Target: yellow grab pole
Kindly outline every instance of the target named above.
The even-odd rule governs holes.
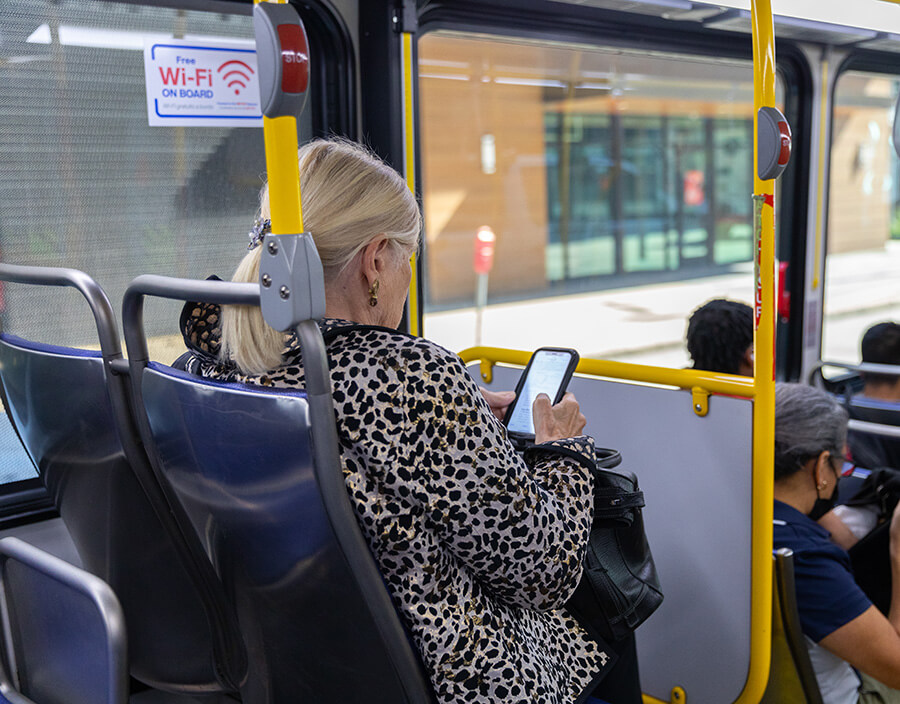
[[[295,117],[289,116],[270,118],[264,116],[263,120],[265,148],[272,229],[273,234],[292,234],[304,232],[302,212],[298,157],[297,121]],[[264,1],[286,4],[288,0],[254,0],[254,4]]]
[[[273,118],[263,117],[265,147],[272,228],[273,234],[289,234],[300,233],[304,231],[299,180],[298,145],[296,118],[289,116]]]
[[[409,32],[403,32],[401,36],[401,53],[403,104],[403,115],[404,172],[406,182],[411,192],[415,194],[416,179],[415,174],[415,151],[413,81],[413,34]],[[410,261],[412,272],[409,291],[409,332],[414,335],[420,335],[419,318],[417,256],[413,254]]]
[[[771,662],[771,645],[774,433],[775,372],[775,252],[774,229],[774,180],[761,180],[758,175],[758,110],[765,106],[775,107],[775,62],[774,27],[770,0],[751,0],[754,76],[754,230],[756,239],[755,258],[754,400],[753,419],[753,469],[751,575],[751,627],[750,664],[746,686],[736,702],[742,704],[758,704],[765,691]]]
[[[816,185],[817,189],[816,208],[814,231],[814,250],[812,284],[812,290],[818,290],[820,283],[822,248],[824,237],[824,229],[823,225],[826,202],[824,195],[825,172],[826,164],[822,156],[825,152],[828,100],[829,61],[824,57],[821,62],[821,88],[817,169],[817,176]]]

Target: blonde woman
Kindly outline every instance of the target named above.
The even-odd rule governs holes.
[[[421,220],[416,202],[398,174],[364,149],[343,141],[315,141],[299,149],[304,222],[316,241],[325,271],[327,307],[321,325],[328,349],[344,475],[360,523],[390,591],[428,671],[439,702],[568,704],[584,700],[610,659],[604,645],[595,641],[561,608],[578,582],[592,515],[593,442],[581,433],[586,422],[571,394],[554,407],[544,395],[533,407],[538,443],[525,460],[514,451],[497,417],[512,398],[502,394],[482,394],[457,356],[428,341],[398,332],[411,275],[410,258],[417,246]],[[220,336],[218,309],[198,305],[182,319],[192,356],[186,368],[209,378],[279,387],[303,387],[302,353],[295,338],[269,329],[257,308],[225,308]],[[263,189],[258,223],[251,235],[250,249],[236,271],[234,281],[257,281],[261,238],[267,229],[268,193]]]

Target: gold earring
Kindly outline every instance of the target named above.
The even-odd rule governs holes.
[[[373,307],[377,306],[378,300],[378,293],[380,286],[380,280],[376,279],[373,284],[370,285],[369,292],[369,305]]]

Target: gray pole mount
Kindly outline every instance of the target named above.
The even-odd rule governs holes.
[[[325,313],[325,297],[323,268],[312,237],[309,233],[282,235],[268,234],[263,241],[260,263],[260,303],[263,317],[272,328],[279,331],[294,330],[301,321],[321,319]]]

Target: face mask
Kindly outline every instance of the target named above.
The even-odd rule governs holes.
[[[830,499],[822,498],[818,498],[810,512],[807,514],[812,520],[816,521],[834,508],[836,504],[837,494],[837,490],[836,488]]]

